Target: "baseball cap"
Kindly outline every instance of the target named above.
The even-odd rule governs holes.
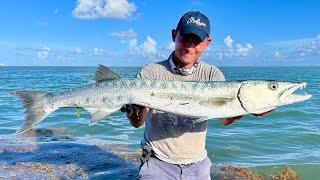
[[[201,40],[202,41],[207,37],[209,37],[210,33],[210,22],[208,18],[203,14],[198,11],[191,11],[186,13],[180,18],[180,19],[176,29],[179,30],[180,34],[183,36],[189,34],[194,34],[198,36]]]

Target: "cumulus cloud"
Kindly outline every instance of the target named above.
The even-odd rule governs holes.
[[[137,9],[136,5],[132,2],[130,3],[126,0],[77,0],[77,3],[75,8],[72,13],[74,17],[81,19],[96,19],[101,18],[120,19],[124,19],[132,16],[132,15],[136,10]]]
[[[110,33],[110,36],[119,40],[132,40],[137,38],[137,34],[131,29],[128,29],[130,30],[120,32],[116,32]]]
[[[278,51],[276,51],[275,56],[277,59],[281,59],[280,60],[285,58],[283,54]]]
[[[134,55],[134,54],[138,54],[139,51],[139,47],[137,45],[137,39],[132,39],[134,40],[130,40],[129,43],[129,54]]]
[[[317,34],[317,35],[311,38],[298,39],[285,41],[275,42],[270,42],[265,44],[267,49],[269,48],[270,51],[265,51],[265,54],[270,55],[279,59],[294,60],[307,58],[314,57],[320,57],[320,34]]]
[[[222,60],[223,57],[223,53],[221,52],[216,52],[216,55],[217,59]]]
[[[37,53],[37,57],[39,60],[43,60],[46,59],[49,54],[49,52],[52,50],[46,46],[42,47],[44,48],[38,50]]]
[[[226,47],[219,50],[215,51],[215,56],[220,60],[222,60],[224,58],[243,57],[249,57],[250,53],[253,48],[253,45],[250,43],[245,44],[247,45],[243,45],[239,43],[236,44],[235,47],[233,45],[234,41],[230,35],[229,35],[225,38],[224,39],[224,43]]]
[[[159,52],[157,48],[157,43],[152,37],[148,36],[147,37],[147,38],[143,43],[139,45],[137,39],[130,40],[129,43],[129,55],[139,56],[150,59],[159,58],[160,56]]]
[[[149,36],[147,36],[147,40],[141,45],[140,46],[142,50],[143,54],[147,55],[145,56],[150,56],[150,55],[152,56],[156,54],[157,53],[156,44],[157,44],[155,40]]]
[[[172,51],[175,49],[175,43],[173,42],[171,42],[165,46],[165,50]]]
[[[320,36],[319,33],[316,37],[311,39],[312,40],[307,41],[303,41],[298,43],[295,50],[292,54],[294,54],[298,57],[313,56],[319,56],[320,54]]]
[[[233,41],[230,35],[228,35],[224,40],[224,42],[227,47],[231,49],[232,47]]]
[[[102,56],[103,54],[103,50],[99,48],[94,48],[93,51],[93,55],[96,56]]]
[[[252,44],[248,43],[244,48],[241,44],[237,44],[236,47],[236,52],[238,56],[243,56],[243,57],[247,56],[250,51],[253,47]]]

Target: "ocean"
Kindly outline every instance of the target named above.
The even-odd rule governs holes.
[[[79,112],[71,108],[61,109],[50,115],[42,122],[36,126],[37,130],[28,134],[17,135],[13,134],[21,127],[24,117],[24,110],[18,98],[11,96],[9,92],[19,90],[26,90],[50,92],[59,92],[91,83],[96,67],[0,67],[0,177],[4,178],[15,177],[29,178],[34,177],[56,177],[75,178],[79,177],[94,179],[104,178],[113,179],[135,179],[139,165],[137,157],[139,153],[140,142],[143,136],[144,127],[136,129],[132,127],[122,112],[116,112],[105,118],[98,125],[88,126],[89,114],[81,108]],[[307,93],[314,95],[310,100],[300,103],[281,107],[263,117],[256,117],[248,114],[232,125],[224,126],[216,120],[209,120],[206,143],[208,155],[214,165],[241,167],[247,167],[253,171],[265,174],[277,172],[288,165],[302,179],[313,179],[320,175],[320,67],[220,67],[227,80],[263,79],[299,82],[307,81]],[[122,77],[133,77],[142,68],[138,67],[110,67]]]

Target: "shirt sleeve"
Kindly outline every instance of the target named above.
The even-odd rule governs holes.
[[[213,66],[211,70],[211,74],[210,72],[211,75],[210,80],[213,81],[225,81],[225,77],[223,73],[222,74],[221,70],[216,67]]]
[[[154,65],[147,65],[141,69],[136,76],[138,78],[153,79],[155,79]]]

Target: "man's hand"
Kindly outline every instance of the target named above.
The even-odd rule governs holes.
[[[148,113],[148,109],[145,107],[140,105],[132,104],[125,104],[120,110],[127,113],[127,116],[130,121],[131,125],[136,128],[137,128],[143,125],[144,122],[147,114]]]
[[[231,124],[240,119],[242,116],[235,116],[237,117],[226,118],[220,119],[220,122],[226,126]]]

